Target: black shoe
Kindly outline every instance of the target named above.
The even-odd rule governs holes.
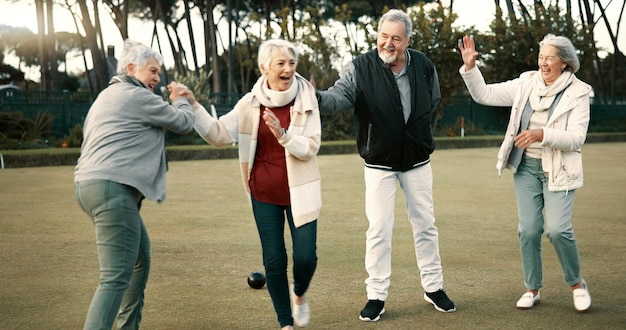
[[[435,307],[435,309],[441,312],[454,312],[456,309],[454,304],[448,297],[444,290],[441,289],[437,291],[430,293],[426,292],[424,295],[424,299]]]
[[[381,315],[385,312],[384,305],[384,301],[378,300],[368,300],[365,306],[360,313],[359,319],[363,321],[375,322],[379,320]]]

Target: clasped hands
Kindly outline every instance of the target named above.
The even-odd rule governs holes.
[[[170,101],[172,101],[179,97],[184,97],[188,100],[191,105],[195,105],[196,101],[195,97],[192,91],[185,85],[174,81],[170,83],[167,87],[169,93],[169,97]]]

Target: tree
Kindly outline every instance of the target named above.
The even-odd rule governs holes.
[[[117,27],[123,40],[128,39],[128,18],[130,10],[130,0],[118,1],[117,0],[115,4],[112,0],[102,0],[103,4],[109,8],[111,17],[113,21]]]
[[[86,0],[77,0],[77,4],[79,5],[80,13],[80,20],[85,33],[85,39],[92,58],[94,77],[94,84],[93,88],[98,91],[104,89],[108,82],[108,75],[106,62],[104,52],[100,47],[98,41],[99,32],[95,25],[91,20],[90,13]],[[98,15],[94,15],[95,22],[99,21]],[[97,7],[97,0],[92,3]],[[97,26],[101,26],[98,22]]]
[[[609,82],[609,86],[607,91],[609,95],[615,95],[619,91],[623,92],[625,96],[626,94],[624,91],[623,84],[621,89],[617,87],[617,78],[619,75],[622,82],[626,81],[626,66],[625,64],[626,60],[624,55],[620,49],[617,40],[620,30],[621,22],[626,5],[626,1],[622,2],[621,10],[616,25],[617,27],[615,33],[613,30],[607,17],[605,9],[599,0],[594,0],[594,2],[600,10],[602,22],[604,22],[612,44],[614,48],[614,52],[611,58],[611,66],[608,72],[611,74],[611,78]],[[599,77],[603,77],[601,73]]]
[[[79,33],[60,32],[56,32],[57,48],[57,58],[60,63],[64,64],[64,71],[67,75],[67,59],[68,55],[72,52],[80,52],[82,49],[82,44],[81,40],[82,38]]]
[[[559,1],[551,2],[549,6],[545,6],[542,1],[533,1],[532,8],[528,8],[521,3],[517,11],[509,9],[509,14],[506,19],[502,17],[502,10],[496,0],[496,16],[491,25],[491,32],[486,34],[478,44],[483,48],[479,50],[486,75],[490,79],[497,81],[512,79],[524,71],[537,69],[538,44],[547,33],[569,37],[577,49],[582,65],[577,75],[582,79],[590,83],[594,88],[595,96],[619,94],[623,89],[615,87],[617,82],[626,80],[624,57],[617,44],[617,32],[613,33],[604,9],[612,2],[605,2],[604,7],[599,0],[578,0],[579,13],[573,13],[571,0],[566,0],[564,9],[559,6]],[[615,56],[610,56],[605,59],[601,59],[596,45],[594,32],[597,18],[604,21],[615,49]],[[618,30],[626,2],[621,4],[621,11],[617,22]],[[600,14],[599,18],[594,15],[592,3],[599,9]],[[611,66],[603,63],[608,60],[615,61]],[[517,18],[516,12],[523,18],[520,22]],[[507,6],[512,5],[512,0],[507,0]]]
[[[201,11],[204,23],[204,31],[205,51],[206,55],[205,60],[205,67],[211,67],[212,88],[212,92],[221,92],[222,88],[221,81],[220,67],[218,59],[217,36],[218,32],[216,24],[214,19],[213,12],[216,6],[216,1],[210,0],[204,0],[197,3]]]
[[[48,86],[49,90],[58,90],[59,88],[58,81],[59,83],[58,66],[57,47],[56,34],[54,24],[54,17],[53,13],[54,7],[52,0],[46,0],[46,30],[45,41],[46,49],[44,50],[47,54],[48,66],[49,66],[48,75],[50,79]]]
[[[410,14],[413,24],[413,29],[412,34],[414,38],[412,48],[422,52],[433,61],[437,69],[442,97],[440,104],[435,110],[433,117],[433,129],[437,128],[439,119],[443,118],[445,108],[453,101],[452,96],[456,95],[465,90],[465,87],[458,75],[458,69],[460,65],[460,56],[456,50],[457,41],[466,33],[473,34],[477,32],[471,27],[466,32],[460,31],[452,27],[457,17],[456,13],[446,13],[446,8],[440,3],[435,7],[427,11],[423,3],[418,6],[419,10],[415,11]]]
[[[192,57],[194,65],[196,76],[198,76],[200,71],[198,67],[198,59],[196,50],[195,37],[193,31],[191,19],[190,14],[191,8],[189,4],[189,1],[184,0],[183,2],[185,7],[184,17],[186,22],[187,22],[187,27],[189,34],[191,45]]]
[[[85,40],[79,32],[77,32],[77,38],[81,53],[83,62],[86,81],[86,86],[88,91],[94,90],[92,80],[89,76],[89,70],[86,57],[85,48],[86,50],[85,44]],[[65,5],[66,9],[70,12],[76,31],[81,31],[78,24],[77,14],[75,14],[69,1],[70,0],[65,0]]]
[[[22,71],[22,65],[26,66],[26,67],[38,65],[39,61],[39,55],[37,35],[28,29],[26,28],[16,28],[7,26],[0,31],[0,40],[7,53],[13,53],[18,59],[18,69]]]
[[[0,83],[1,85],[13,83],[16,84],[24,80],[25,73],[7,64],[0,64]]]
[[[44,5],[43,0],[35,0],[35,4],[37,16],[38,28],[37,36],[38,54],[39,65],[41,74],[41,82],[40,87],[43,91],[49,89],[49,84],[51,80],[50,74],[50,70],[48,66],[49,62],[47,47],[46,42],[46,28],[44,14]]]

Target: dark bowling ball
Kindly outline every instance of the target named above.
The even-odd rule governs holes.
[[[250,287],[255,289],[259,289],[263,288],[266,282],[266,280],[265,276],[262,272],[254,271],[256,272],[251,272],[248,276],[247,281]]]

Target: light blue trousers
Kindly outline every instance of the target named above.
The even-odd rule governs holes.
[[[419,269],[421,285],[426,292],[433,292],[443,288],[443,278],[441,261],[439,251],[438,231],[435,225],[435,221],[432,191],[433,178],[431,164],[426,164],[405,172],[380,170],[365,167],[364,174],[366,189],[366,214],[369,224],[366,237],[365,267],[368,273],[368,277],[365,281],[368,300],[375,299],[386,301],[390,284],[392,251],[392,238],[395,219],[395,196],[398,183],[404,192],[408,217],[412,230],[414,247],[417,265]]]
[[[536,290],[542,288],[542,245],[541,238],[545,227],[546,235],[553,246],[557,255],[564,273],[564,281],[569,285],[573,285],[581,281],[580,270],[580,261],[576,242],[571,220],[575,190],[554,192],[548,191],[548,184],[540,160],[524,156],[514,178],[519,220],[518,231],[524,276],[524,282],[527,289]]]
[[[117,329],[139,329],[145,289],[149,272],[151,255],[150,240],[139,211],[143,197],[135,188],[106,180],[89,180],[75,184],[75,192],[78,203],[85,212],[90,215],[94,223],[98,256],[100,267],[100,281],[91,302],[83,329],[97,329],[110,330],[118,316]]]

